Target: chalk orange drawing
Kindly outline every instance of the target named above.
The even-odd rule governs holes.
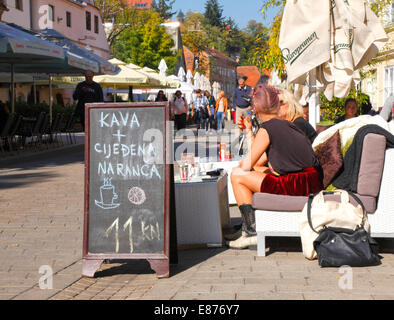
[[[135,187],[131,188],[128,194],[128,198],[130,202],[136,205],[140,205],[144,203],[146,200],[146,196],[144,190],[138,187]]]

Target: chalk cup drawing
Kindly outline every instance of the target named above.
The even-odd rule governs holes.
[[[129,190],[128,197],[129,200],[132,204],[139,205],[143,204],[146,200],[146,195],[143,189],[142,189],[138,187],[134,187]]]
[[[111,178],[106,178],[105,180],[104,178],[104,183],[100,188],[100,201],[96,200],[95,199],[95,204],[101,208],[107,210],[116,208],[120,206],[120,203],[115,203],[114,201],[118,199],[118,195],[115,191],[115,187],[113,186],[111,182]]]

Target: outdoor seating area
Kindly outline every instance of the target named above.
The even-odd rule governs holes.
[[[25,117],[23,114],[11,113],[0,132],[0,158],[18,155],[24,152],[34,151],[39,151],[52,148],[57,148],[69,144],[76,144],[75,133],[76,115],[73,113],[69,115],[62,113],[57,113],[53,116],[52,123],[50,123],[50,113],[42,112],[35,117]]]
[[[394,149],[386,149],[386,141],[385,137],[375,134],[367,134],[364,140],[360,169],[358,176],[357,195],[364,205],[368,214],[368,219],[371,226],[371,236],[379,238],[394,238],[394,215],[392,203],[393,193],[392,182],[394,178],[393,164],[394,160]],[[255,193],[253,197],[253,207],[256,208],[256,229],[258,238],[257,251],[257,256],[266,256],[266,237],[300,237],[299,224],[299,218],[304,207],[308,200],[308,197],[303,197],[276,195],[265,193]],[[338,195],[331,195],[326,197],[328,201],[339,201]],[[351,198],[351,203],[356,204]]]

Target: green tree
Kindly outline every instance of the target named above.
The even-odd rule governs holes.
[[[162,58],[165,60],[168,67],[168,73],[173,73],[177,62],[181,52],[173,52],[174,43],[171,37],[160,24],[164,22],[157,12],[143,10],[138,12],[138,23],[124,31],[116,40],[111,48],[111,53],[117,58],[128,63],[136,64],[140,66],[145,66],[157,70],[159,63]]]
[[[94,2],[95,6],[99,9],[101,17],[103,22],[110,23],[112,24],[112,26],[107,33],[107,40],[111,46],[117,37],[130,26],[134,26],[137,21],[137,12],[135,9],[128,7],[127,1],[123,0],[95,0]]]
[[[172,12],[172,8],[174,3],[175,3],[175,0],[172,1],[168,0],[158,0],[158,2],[154,1],[152,3],[151,8],[152,10],[157,12],[164,20],[167,20],[171,18],[176,12]]]
[[[218,27],[222,25],[223,21],[223,11],[222,6],[219,5],[218,0],[208,0],[205,4],[205,11],[204,15],[206,20],[208,24]]]
[[[247,26],[243,31],[243,47],[241,48],[239,65],[248,65],[253,64],[258,66],[260,64],[260,60],[256,61],[255,58],[255,51],[265,51],[268,46],[268,29],[261,23],[254,20],[250,20]]]
[[[251,61],[251,56],[257,46],[265,46],[266,41],[266,37],[262,36],[257,42],[255,36],[266,30],[262,25],[254,21],[251,25],[252,30],[246,29],[241,31],[235,22],[232,18],[223,18],[223,22],[220,26],[212,25],[205,16],[200,13],[188,11],[181,31],[184,45],[190,49],[195,54],[200,56],[202,51],[208,48],[214,47],[220,51],[233,58],[234,60],[239,57],[241,65],[250,65]],[[200,63],[200,66],[209,65],[208,63]]]
[[[224,29],[223,31],[225,36],[224,40],[225,44],[225,51],[230,57],[234,58],[240,56],[242,49],[245,45],[245,34],[238,27],[234,20],[230,17],[225,20],[224,25]]]
[[[183,23],[185,19],[185,15],[182,10],[179,10],[177,17],[177,21],[181,22]]]

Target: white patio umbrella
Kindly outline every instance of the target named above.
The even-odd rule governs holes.
[[[192,99],[192,96],[193,92],[195,89],[192,84],[190,84],[186,82],[180,82],[180,87],[171,89],[167,89],[165,90],[166,94],[171,95],[176,94],[174,93],[178,90],[182,92],[182,94],[184,94],[188,103],[191,103]],[[179,78],[177,77],[173,75],[174,76],[169,76],[168,78],[176,80]]]
[[[202,90],[211,92],[212,88],[209,80],[205,75],[201,75],[200,80],[200,86]]]
[[[271,73],[271,79],[269,81],[272,86],[278,87],[282,85],[282,80],[279,78],[278,71],[274,69]]]
[[[289,83],[309,86],[309,112],[311,124],[315,127],[320,115],[318,107],[318,93],[323,91],[329,100],[334,96],[344,98],[359,79],[358,70],[369,62],[378,52],[388,40],[386,35],[376,16],[363,0],[338,0],[332,1],[328,0],[315,2],[305,0],[287,1],[283,16],[279,44],[284,58]]]
[[[200,89],[201,83],[201,76],[197,71],[194,76],[194,87],[197,87],[195,88]]]
[[[161,60],[159,64],[158,68],[160,72],[160,75],[165,76],[167,76],[166,72],[168,69],[168,68],[164,59],[161,59]]]
[[[184,68],[182,67],[180,67],[178,73],[177,78],[178,76],[178,78],[181,82],[185,82],[185,78],[186,74]]]
[[[190,69],[189,69],[186,74],[186,82],[191,85],[194,85],[192,84],[193,76],[193,75]]]
[[[202,73],[202,75],[200,75],[200,89],[202,90],[206,90],[206,82],[205,77]]]
[[[217,100],[219,97],[219,92],[221,88],[220,83],[216,82],[214,82],[212,86],[213,90],[213,93],[212,93],[215,99]]]

